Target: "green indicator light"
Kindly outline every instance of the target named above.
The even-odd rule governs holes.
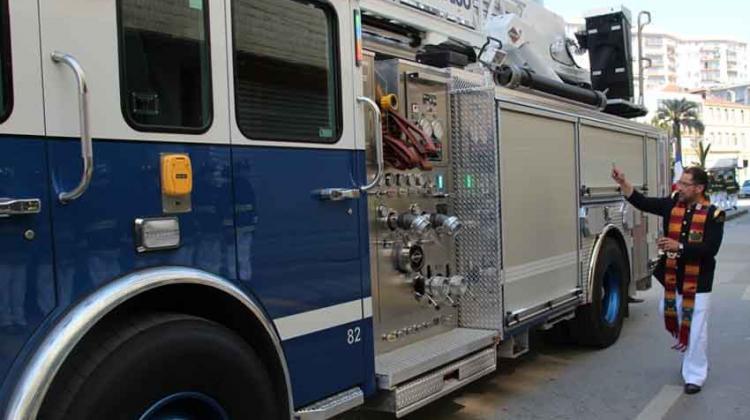
[[[474,186],[474,179],[472,175],[466,175],[465,180],[465,187],[469,189],[472,189]]]
[[[436,182],[437,184],[437,188],[441,190],[444,188],[444,179],[443,175],[438,175],[437,178]]]

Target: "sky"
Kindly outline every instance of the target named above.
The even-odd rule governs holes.
[[[645,10],[652,12],[652,24],[650,28],[686,37],[728,37],[745,41],[750,41],[750,0],[712,0],[708,1],[652,0],[621,0],[617,2],[606,2],[587,0],[544,0],[546,7],[566,18],[582,17],[585,12],[609,6],[623,5],[630,10],[633,16],[633,28],[637,26],[637,16],[640,11]]]

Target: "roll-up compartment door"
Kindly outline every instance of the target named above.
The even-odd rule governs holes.
[[[642,186],[645,180],[644,155],[644,137],[641,135],[597,127],[592,125],[582,124],[580,136],[581,158],[581,184],[591,190],[594,195],[598,192],[613,192],[617,185],[611,178],[612,165],[613,163],[626,174],[627,178],[637,187]]]
[[[568,295],[577,288],[577,251],[575,122],[502,109],[500,115],[501,208],[503,223],[504,297],[506,312],[520,317],[537,307]]]

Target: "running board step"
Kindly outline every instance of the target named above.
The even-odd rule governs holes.
[[[459,328],[440,334],[383,354],[376,357],[375,365],[378,389],[391,390],[397,385],[430,371],[462,358],[479,350],[495,344],[498,335],[496,331]]]
[[[492,346],[472,355],[426,374],[413,380],[400,385],[389,391],[381,391],[381,397],[371,409],[393,413],[398,419],[496,370],[497,364],[497,354],[494,344]]]
[[[325,420],[360,406],[364,403],[364,393],[358,386],[315,403],[300,410],[295,413],[295,420]]]

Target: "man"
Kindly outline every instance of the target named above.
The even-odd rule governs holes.
[[[666,328],[678,341],[674,348],[683,352],[682,370],[685,394],[694,394],[700,391],[707,377],[708,370],[707,349],[707,326],[716,255],[722,242],[725,213],[709,202],[705,195],[709,178],[705,171],[696,167],[686,168],[677,184],[677,188],[670,198],[649,198],[637,191],[620,170],[613,168],[612,177],[620,186],[622,193],[632,205],[640,210],[663,217],[663,227],[667,236],[658,239],[657,244],[663,254],[653,275],[664,287],[664,298],[659,306],[663,314]]]

